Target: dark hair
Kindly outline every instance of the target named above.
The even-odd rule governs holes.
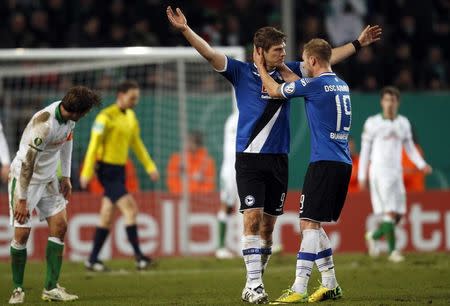
[[[318,60],[325,63],[329,63],[331,58],[332,50],[332,49],[329,43],[323,39],[315,38],[309,41],[309,42],[305,44],[303,49],[307,54],[309,56],[313,56],[317,57]]]
[[[132,80],[126,80],[122,82],[117,86],[117,93],[125,93],[129,91],[131,89],[137,89],[139,88],[139,84],[136,81]]]
[[[87,112],[94,106],[100,106],[101,102],[101,97],[95,92],[87,87],[83,86],[76,86],[71,88],[70,88],[62,100],[61,103],[65,110],[72,113],[82,114]]]
[[[400,91],[397,87],[391,86],[385,86],[387,87],[383,87],[381,91],[381,96],[382,98],[385,94],[389,94],[392,95],[396,97],[399,102],[400,100]]]
[[[280,44],[284,42],[286,42],[286,35],[282,32],[273,27],[262,27],[255,32],[253,40],[254,46],[258,48],[261,47],[264,51],[268,51],[272,46]]]
[[[193,130],[195,131],[190,131],[189,136],[192,141],[199,147],[203,146],[203,133],[199,131]]]

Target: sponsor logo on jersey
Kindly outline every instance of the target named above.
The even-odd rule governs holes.
[[[248,206],[253,206],[255,204],[255,200],[254,196],[250,195],[249,195],[245,197],[245,204]]]

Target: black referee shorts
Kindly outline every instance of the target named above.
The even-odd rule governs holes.
[[[302,193],[300,200],[300,219],[305,219],[320,222],[329,222],[338,220],[345,202],[352,170],[352,165],[346,163],[334,161],[317,161],[309,164],[305,178]]]
[[[288,182],[288,158],[287,154],[268,154],[246,153],[237,153],[235,166],[236,170],[236,177],[238,192],[240,200],[240,211],[242,212],[247,209],[259,208],[263,208],[264,212],[270,215],[277,216],[283,214],[283,208],[287,190]]]
[[[104,196],[110,199],[113,204],[124,195],[128,194],[125,184],[125,166],[117,165],[110,164],[102,162],[97,162],[97,166],[96,170],[97,172],[97,176],[101,184],[104,189]]]

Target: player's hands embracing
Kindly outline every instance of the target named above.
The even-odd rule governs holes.
[[[183,31],[187,30],[188,26],[187,25],[187,20],[182,11],[178,8],[177,7],[174,13],[173,9],[169,5],[166,10],[167,18],[168,16],[169,21],[172,25],[174,27],[178,30],[183,32]]]

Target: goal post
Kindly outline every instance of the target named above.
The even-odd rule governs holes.
[[[12,156],[17,152],[19,139],[25,125],[34,112],[54,101],[61,99],[68,88],[75,85],[84,85],[97,90],[102,96],[102,108],[114,102],[116,84],[126,79],[136,80],[141,86],[141,99],[135,110],[140,123],[141,135],[148,150],[158,166],[161,176],[157,183],[152,183],[142,167],[131,152],[139,190],[136,195],[141,213],[139,218],[146,242],[143,246],[144,251],[158,255],[197,254],[207,254],[212,252],[212,245],[216,243],[215,230],[211,217],[218,208],[219,174],[223,148],[223,126],[233,107],[234,96],[231,85],[202,58],[195,49],[188,47],[127,47],[123,48],[53,49],[0,49],[0,116]],[[75,132],[72,168],[72,177],[75,192],[68,210],[85,227],[95,227],[94,218],[100,207],[100,195],[94,196],[79,190],[78,177],[89,140],[90,131],[94,118],[100,109],[96,109],[78,122]],[[189,152],[189,138],[192,133],[198,136],[206,155],[213,161],[214,177],[200,177],[205,173],[199,173],[199,179],[212,179],[211,184],[203,191],[191,192],[188,163],[197,162]],[[70,258],[82,259],[90,249],[91,238],[84,228],[80,232],[68,233]],[[120,240],[123,235],[119,226],[124,221],[119,218],[116,222],[113,236],[102,254],[104,258],[131,253],[131,248]],[[215,47],[228,56],[245,61],[245,52],[243,47]],[[176,170],[180,178],[169,176],[169,169]],[[36,254],[44,254],[36,242]],[[173,191],[171,185],[178,185],[181,189]],[[8,212],[2,208],[0,218]]]

